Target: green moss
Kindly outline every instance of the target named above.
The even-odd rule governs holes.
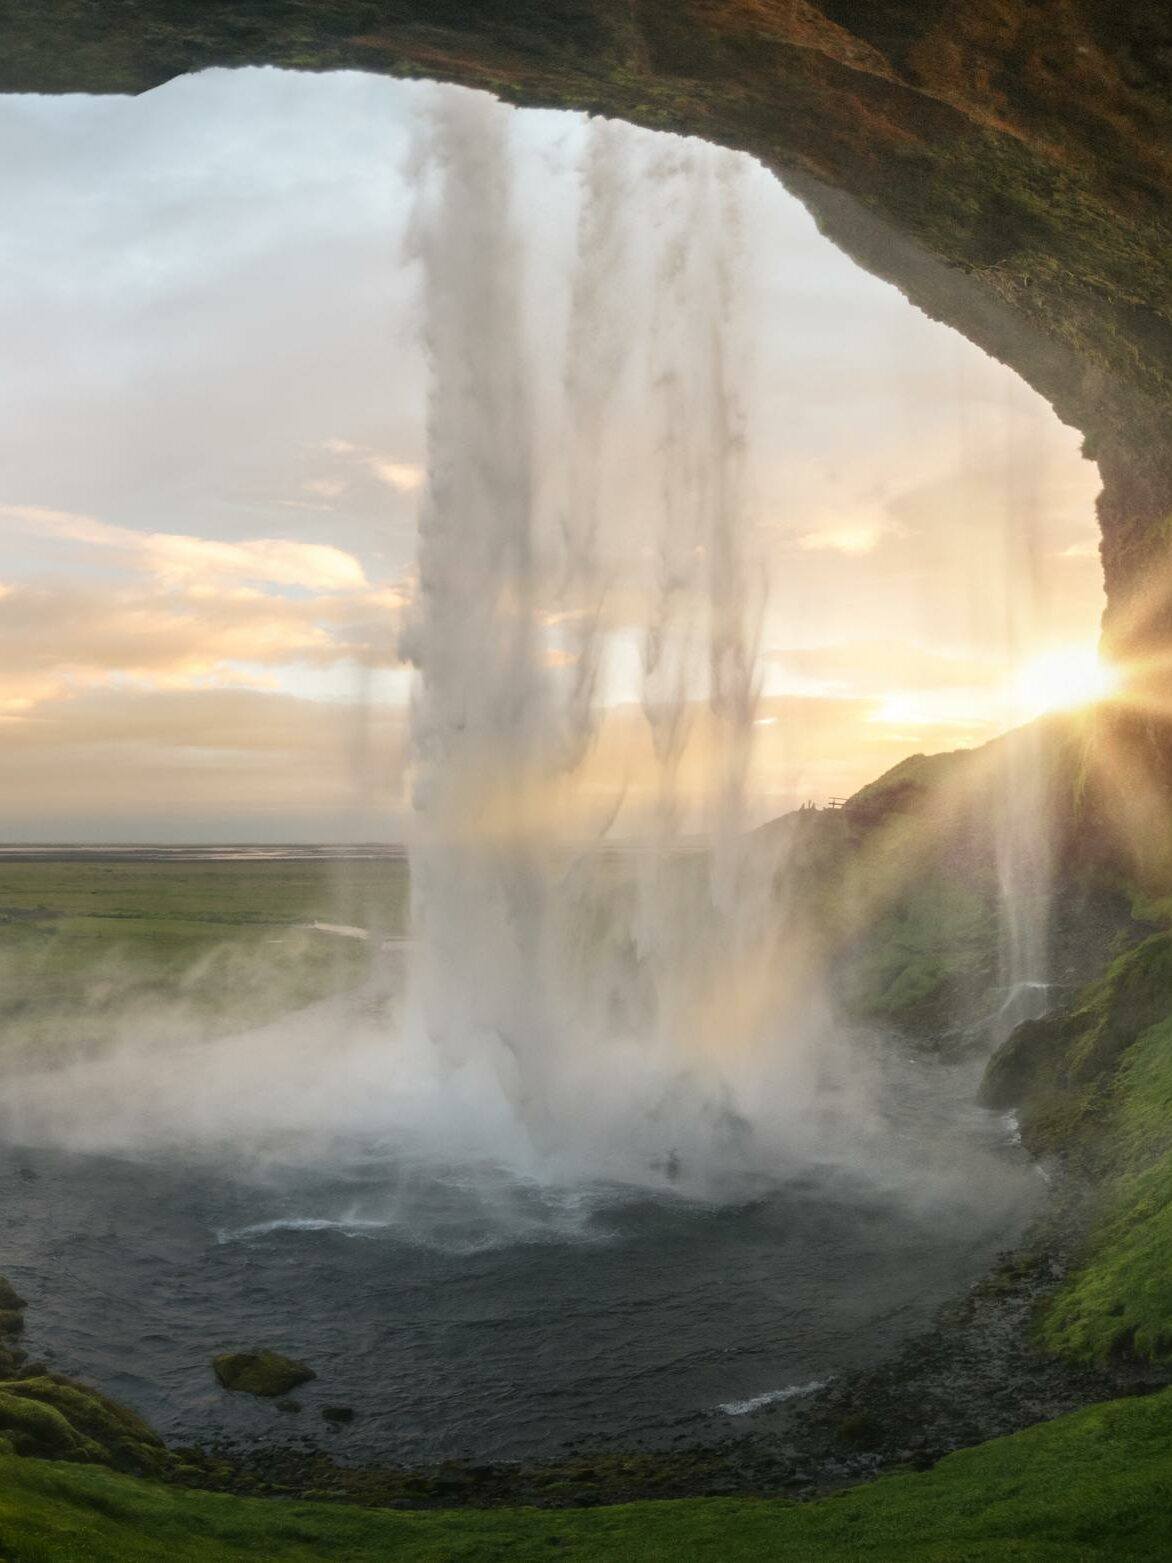
[[[859,1017],[898,1025],[910,1030],[931,1030],[943,1027],[978,985],[987,987],[997,942],[996,925],[987,896],[945,872],[932,868],[910,875],[890,908],[876,916],[844,964],[842,983],[849,1009]]]
[[[67,1418],[76,1431],[100,1447],[107,1462],[118,1468],[152,1473],[167,1467],[169,1457],[161,1440],[147,1424],[133,1412],[88,1386],[56,1374],[45,1374],[20,1380],[7,1386],[10,1392],[54,1409]]]
[[[1064,1155],[1098,1184],[1097,1215],[1072,1275],[1047,1308],[1039,1323],[1039,1338],[1049,1348],[1078,1359],[1105,1359],[1115,1355],[1151,1360],[1172,1358],[1172,933],[1156,934],[1114,961],[1103,977],[1083,990],[1069,1010],[1020,1026],[990,1063],[981,1092],[989,1106],[1017,1105],[1025,1143],[1037,1153]]]
[[[317,1375],[306,1365],[268,1349],[257,1351],[223,1354],[213,1358],[213,1369],[217,1380],[225,1389],[266,1397],[281,1397],[300,1385],[314,1379]]]
[[[1044,1316],[1039,1336],[1050,1348],[1077,1359],[1132,1358],[1151,1361],[1172,1359],[1172,1156],[1168,1156],[1146,1174],[1118,1185],[1114,1191],[1115,1213],[1102,1221],[1095,1231],[1089,1255]]]
[[[1115,1354],[1151,1360],[1172,1358],[1172,1017],[1144,1032],[1129,1052],[1113,1086],[1099,1153],[1107,1173],[1102,1210],[1082,1262],[1041,1321],[1041,1337],[1049,1347],[1077,1358],[1104,1358]],[[1172,1009],[1172,992],[1165,1002]]]
[[[94,1390],[59,1375],[43,1374],[0,1383],[0,1399],[3,1403],[0,1427],[15,1439],[36,1440],[35,1446],[19,1447],[20,1452],[47,1456],[95,1460],[123,1470],[155,1474],[168,1468],[170,1458],[160,1439],[138,1416]]]
[[[19,1454],[55,1459],[101,1461],[104,1453],[101,1447],[78,1431],[60,1409],[22,1394],[18,1383],[0,1384],[0,1431]]]
[[[981,1099],[991,1107],[1018,1107],[1024,1141],[1036,1152],[1074,1151],[1089,1157],[1094,1171],[1102,1160],[1104,1115],[1110,1113],[1118,1065],[1138,1037],[1172,1010],[1172,933],[1155,934],[1111,963],[1103,977],[1083,989],[1068,1009],[1019,1026],[989,1063],[981,1088]]]
[[[1164,895],[1153,895],[1139,887],[1128,887],[1132,890],[1130,895],[1132,915],[1136,922],[1158,926],[1172,926],[1172,896]]]

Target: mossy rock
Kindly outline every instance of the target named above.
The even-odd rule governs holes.
[[[1024,1143],[1037,1153],[1072,1149],[1079,1138],[1099,1130],[1102,1107],[1121,1063],[1138,1037],[1172,1011],[1172,934],[1162,933],[1152,936],[1116,959],[1101,978],[1081,990],[1070,1008],[1018,1026],[988,1064],[978,1095],[984,1105],[995,1108],[1020,1107]]]
[[[315,1372],[306,1365],[274,1351],[266,1350],[222,1354],[215,1357],[212,1364],[217,1381],[228,1390],[266,1397],[282,1397],[301,1385],[316,1378]]]
[[[1024,1021],[1018,1025],[988,1062],[977,1094],[982,1105],[998,1110],[1019,1106],[1046,1081],[1056,1083],[1059,1065],[1073,1035],[1077,1034],[1077,1024],[1068,1013],[1058,1013]]]
[[[0,1337],[9,1337],[20,1334],[24,1328],[24,1319],[22,1311],[14,1309],[0,1308]]]
[[[23,1453],[39,1453],[46,1457],[88,1459],[136,1473],[159,1474],[168,1468],[171,1458],[159,1437],[136,1414],[88,1387],[58,1375],[44,1374],[0,1383],[0,1396],[21,1427],[11,1428],[0,1413],[0,1431],[9,1432],[15,1439],[22,1428],[27,1432],[29,1417],[41,1429],[43,1448],[19,1450]],[[69,1429],[69,1437],[63,1433],[58,1423]],[[41,1411],[51,1414],[47,1419],[40,1415]]]
[[[0,1313],[11,1312],[9,1311],[20,1312],[27,1307],[26,1301],[18,1294],[5,1277],[0,1276]]]
[[[21,1373],[26,1371],[27,1353],[11,1344],[0,1340],[0,1381],[18,1377]]]
[[[100,1446],[73,1427],[67,1417],[58,1409],[14,1392],[16,1385],[9,1383],[0,1386],[0,1432],[19,1455],[50,1459],[63,1459],[101,1462],[105,1452]]]

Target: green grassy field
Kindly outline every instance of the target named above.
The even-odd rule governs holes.
[[[837,1563],[849,1560],[887,1560],[891,1563],[1090,1563],[1090,1559],[1128,1563],[1172,1557],[1172,1390],[1148,1398],[1114,1402],[949,1457],[928,1473],[889,1477],[833,1498],[799,1506],[776,1500],[704,1499],[573,1510],[519,1510],[395,1513],[319,1503],[237,1498],[177,1489],[79,1466],[0,1458],[0,1555],[9,1563],[208,1563],[212,1560],[344,1560],[348,1563],[450,1563],[497,1560],[519,1563],[569,1556],[583,1563]]]
[[[408,870],[402,860],[331,862],[164,862],[83,860],[78,862],[17,861],[0,864],[0,1048],[8,1058],[104,1044],[147,1026],[170,1039],[218,1035],[245,1025],[259,1024],[360,981],[369,964],[371,945],[315,932],[308,926],[317,921],[366,927],[391,936],[405,932]]]

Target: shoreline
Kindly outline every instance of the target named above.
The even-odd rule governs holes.
[[[319,1447],[228,1439],[168,1446],[168,1468],[152,1473],[170,1484],[243,1496],[270,1496],[403,1509],[577,1508],[663,1498],[750,1496],[812,1500],[895,1472],[928,1469],[946,1455],[1104,1401],[1157,1392],[1172,1381],[1167,1369],[1123,1360],[1082,1367],[1045,1354],[1030,1341],[1030,1326],[1038,1304],[1059,1286],[1086,1226],[1088,1192],[1056,1178],[1048,1202],[1016,1247],[1003,1253],[988,1272],[940,1309],[935,1321],[871,1368],[852,1371],[804,1393],[776,1397],[746,1414],[744,1429],[702,1444],[681,1435],[680,1447],[661,1451],[571,1448],[559,1459],[496,1463],[452,1461],[415,1467],[346,1462]]]

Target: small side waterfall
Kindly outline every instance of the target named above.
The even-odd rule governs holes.
[[[1046,728],[1037,722],[1012,734],[1006,745],[1004,768],[996,804],[995,848],[999,890],[1000,935],[999,946],[999,984],[1001,999],[994,1029],[999,1041],[1023,1020],[1036,1018],[1049,1008],[1051,907],[1053,868],[1049,763]]]
[[[1045,721],[1027,721],[1002,739],[994,813],[994,840],[999,891],[999,984],[1001,999],[994,1027],[994,1040],[1002,1040],[1019,1022],[1038,1017],[1049,1007],[1051,911],[1053,876],[1053,801],[1051,795],[1052,736]],[[1009,413],[1002,462],[1005,487],[1004,538],[1005,642],[1011,664],[1018,664],[1040,627],[1039,494],[1038,477],[1027,442],[1009,439],[1009,425],[1023,414],[1016,408]]]

